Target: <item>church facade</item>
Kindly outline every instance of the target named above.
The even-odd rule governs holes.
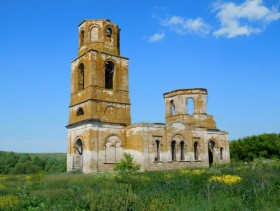
[[[78,56],[71,64],[71,90],[69,120],[67,127],[68,133],[67,171],[81,171],[85,173],[113,171],[116,162],[120,161],[125,152],[133,155],[135,161],[141,165],[142,170],[153,170],[178,169],[192,167],[207,167],[214,164],[230,163],[228,133],[216,128],[216,124],[212,116],[207,114],[206,108],[207,90],[202,88],[174,90],[164,94],[165,112],[166,123],[147,123],[131,124],[128,76],[128,58],[120,56],[120,28],[105,18],[99,20],[85,20],[79,26],[79,39]],[[192,111],[188,111],[189,104],[193,105]]]

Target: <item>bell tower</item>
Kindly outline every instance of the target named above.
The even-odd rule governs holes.
[[[69,125],[73,125],[85,121],[93,121],[107,123],[112,123],[124,125],[127,125],[131,123],[130,111],[130,104],[128,80],[128,58],[120,56],[120,28],[107,19],[102,19],[100,20],[84,20],[79,26],[79,35],[78,56],[71,64],[71,93],[69,121]]]

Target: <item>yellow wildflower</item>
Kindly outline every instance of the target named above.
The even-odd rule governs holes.
[[[213,176],[208,180],[211,181],[219,182],[224,183],[230,185],[234,184],[241,181],[243,179],[240,176],[236,175],[224,175],[220,176]]]
[[[0,210],[9,210],[14,208],[18,206],[19,204],[19,198],[17,196],[11,195],[4,195],[6,196],[1,196],[0,199]]]
[[[195,175],[199,175],[205,173],[205,170],[201,169],[195,169],[197,170],[193,170],[192,173]]]
[[[179,171],[183,174],[190,174],[199,175],[205,173],[205,170],[201,169],[195,169],[193,170],[186,169]]]

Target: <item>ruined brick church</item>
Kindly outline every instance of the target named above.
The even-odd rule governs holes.
[[[120,56],[120,28],[105,18],[99,20],[85,20],[79,26],[79,39],[78,56],[71,64],[71,94],[68,130],[67,171],[74,171],[79,170],[85,173],[112,171],[116,162],[120,161],[125,152],[132,154],[135,161],[141,165],[142,170],[153,170],[178,169],[192,167],[206,167],[213,164],[230,162],[228,133],[217,129],[213,116],[207,114],[206,105],[208,91],[202,88],[188,89],[180,89],[164,93],[165,113],[166,123],[147,123],[131,124],[128,76],[128,58]],[[188,111],[188,104],[193,104],[193,112]]]

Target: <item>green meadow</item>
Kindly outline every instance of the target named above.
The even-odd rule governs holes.
[[[104,173],[99,173],[88,175],[77,173],[63,173],[46,175],[42,172],[30,175],[0,175],[0,210],[280,210],[280,164],[279,160],[257,159],[248,164],[234,163],[223,166],[217,166],[205,169],[191,169],[168,171],[145,172],[132,174]]]
[[[128,154],[115,168],[116,172],[108,173],[82,174],[78,172],[66,173],[66,153],[31,154],[7,152],[0,152],[0,210],[50,210],[54,211],[61,210],[67,211],[72,210],[148,210],[183,210],[205,211],[216,210],[238,210],[280,211],[280,134],[263,134],[261,135],[248,137],[230,142],[231,158],[231,163],[226,165],[216,165],[209,168],[160,171],[138,172],[139,166],[133,162],[133,158]]]

